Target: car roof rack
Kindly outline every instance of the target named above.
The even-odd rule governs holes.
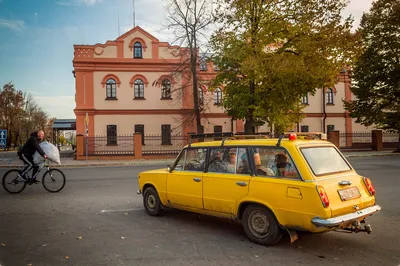
[[[194,139],[214,138],[223,138],[223,142],[226,138],[231,138],[233,137],[233,133],[231,132],[222,132],[220,133],[212,133],[194,134],[190,134],[189,132],[189,143],[188,147],[190,147]]]
[[[315,140],[313,139],[327,140],[327,134],[322,132],[282,132],[280,136],[279,137],[278,142],[276,146],[279,147],[282,139],[285,138],[289,138],[290,136],[288,135],[295,135],[295,139],[306,140]]]
[[[291,134],[296,134],[297,138],[298,139],[307,139],[311,140],[312,139],[316,139],[327,140],[327,134],[322,132],[286,132],[284,133],[288,135]],[[302,136],[302,138],[298,138],[300,136]]]
[[[189,146],[187,147],[190,147],[194,139],[215,138],[222,138],[221,146],[223,146],[226,140],[231,139],[231,140],[249,138],[270,138],[271,136],[270,132],[263,132],[253,133],[239,132],[235,133],[229,132],[223,132],[219,133],[214,133],[194,134],[189,134]]]

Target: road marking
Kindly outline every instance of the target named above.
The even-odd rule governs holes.
[[[135,209],[131,208],[133,209],[127,209],[111,210],[101,210],[101,213],[116,212],[124,212],[137,210],[140,208]]]

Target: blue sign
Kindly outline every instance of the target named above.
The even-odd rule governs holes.
[[[7,130],[0,130],[0,146],[1,148],[5,148],[6,147],[7,139]]]

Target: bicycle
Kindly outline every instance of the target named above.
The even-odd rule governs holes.
[[[60,170],[55,168],[51,168],[48,158],[43,162],[45,163],[35,164],[40,166],[37,173],[33,178],[37,177],[43,168],[47,168],[42,177],[42,184],[45,189],[49,192],[54,193],[61,191],[64,187],[66,182],[65,174]],[[27,173],[25,175],[26,181],[21,176],[23,167],[20,169],[11,169],[5,173],[2,179],[2,185],[6,191],[12,194],[17,194],[23,191],[28,183],[28,185],[34,184]],[[54,177],[55,173],[61,174],[61,179],[60,186],[56,189],[51,189],[47,182],[53,184],[56,182],[56,178]],[[15,187],[15,190],[10,189]]]

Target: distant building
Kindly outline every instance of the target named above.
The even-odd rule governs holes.
[[[190,118],[193,111],[192,87],[188,87],[181,93],[177,92],[176,88],[187,81],[186,77],[171,75],[172,70],[182,64],[180,57],[173,54],[184,52],[184,48],[170,45],[166,42],[162,42],[141,28],[137,26],[119,37],[115,40],[93,45],[74,45],[73,73],[76,79],[76,107],[74,111],[76,115],[76,126],[77,134],[85,134],[85,117],[88,113],[88,134],[113,136],[140,132],[144,134],[154,134],[161,135],[166,138],[172,134],[194,132],[194,126],[189,123],[182,123]],[[332,88],[327,89],[324,95],[320,89],[314,95],[305,95],[302,101],[306,106],[304,110],[306,117],[299,125],[294,125],[294,130],[307,131],[324,131],[324,123],[326,130],[339,130],[343,132],[362,131],[368,130],[363,126],[354,122],[344,110],[342,99],[348,100],[354,97],[350,90],[350,80],[346,72],[341,72],[339,76],[339,82]],[[205,133],[233,131],[243,131],[244,127],[243,121],[233,121],[220,106],[223,96],[223,87],[217,89],[213,92],[208,92],[206,84],[202,84],[199,93],[200,101],[205,110],[202,116],[202,126]],[[200,62],[199,67],[200,77],[204,80],[210,80],[215,76],[218,70],[210,63]],[[269,131],[269,126],[265,125],[256,129],[260,132]]]

